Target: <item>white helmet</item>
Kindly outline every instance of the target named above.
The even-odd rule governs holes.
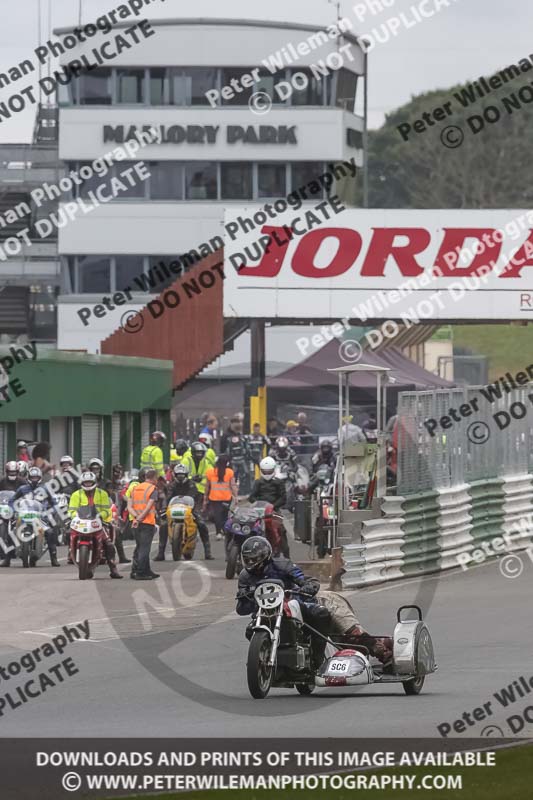
[[[276,468],[276,462],[273,457],[267,456],[260,461],[259,467],[261,475],[264,479],[268,481],[272,479],[274,475]]]
[[[80,486],[83,490],[87,491],[91,491],[95,489],[97,484],[95,473],[87,471],[82,474],[80,478]]]
[[[206,445],[207,448],[211,448],[213,439],[212,439],[211,435],[206,432],[205,433],[201,433],[198,437],[198,441]]]

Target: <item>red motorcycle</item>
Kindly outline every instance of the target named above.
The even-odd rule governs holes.
[[[103,546],[105,536],[104,525],[94,506],[81,506],[72,520],[70,530],[70,549],[72,561],[78,565],[79,579],[84,580],[93,578],[94,572],[98,565],[105,562]]]

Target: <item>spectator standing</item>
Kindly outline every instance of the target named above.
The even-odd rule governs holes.
[[[232,499],[238,503],[237,487],[233,470],[228,467],[229,460],[226,455],[222,455],[217,458],[216,464],[207,471],[206,475],[207,481],[203,504],[204,513],[208,506],[215,524],[217,541],[222,539],[224,528],[229,512]]]
[[[28,463],[31,461],[30,454],[29,456],[27,444],[24,440],[19,440],[17,443],[17,450],[16,461],[24,461]]]
[[[158,493],[157,489],[158,473],[155,469],[147,469],[145,475],[145,481],[136,485],[132,491],[128,501],[128,510],[133,519],[132,526],[135,536],[136,546],[134,551],[131,578],[135,580],[152,580],[160,576],[153,572],[150,565],[150,551],[156,528],[156,509],[158,501]]]

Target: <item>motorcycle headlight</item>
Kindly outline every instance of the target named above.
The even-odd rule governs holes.
[[[235,531],[239,532],[241,531],[241,527],[239,523],[233,525],[234,532]]]
[[[248,525],[244,525],[242,528],[242,533],[247,534],[249,534],[251,530],[249,526]]]
[[[13,515],[13,511],[9,508],[3,508],[1,509],[0,510],[0,518],[4,520],[9,520],[11,519]]]

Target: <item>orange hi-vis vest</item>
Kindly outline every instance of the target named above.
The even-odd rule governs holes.
[[[215,466],[206,471],[206,477],[209,481],[210,485],[209,500],[214,501],[228,501],[232,499],[233,494],[230,485],[230,481],[234,476],[234,472],[231,468],[226,468],[223,481],[219,481],[218,476],[218,470]]]
[[[152,495],[156,488],[154,485],[148,482],[143,482],[135,486],[131,494],[132,504],[136,513],[141,513],[147,506]],[[147,524],[156,525],[155,508],[153,508],[142,520],[141,524]]]

